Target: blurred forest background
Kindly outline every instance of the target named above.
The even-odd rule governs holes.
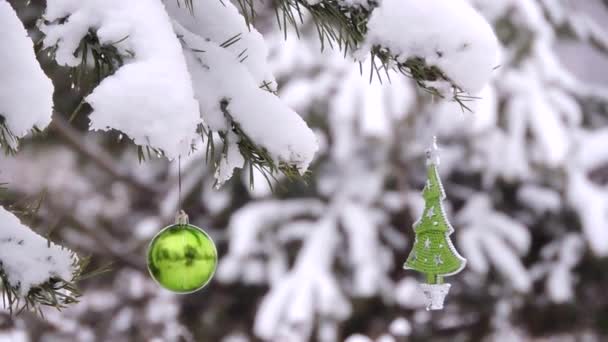
[[[608,0],[470,0],[494,26],[503,46],[502,61],[493,81],[470,106],[473,113],[463,112],[457,104],[441,102],[417,90],[413,83],[397,73],[370,78],[368,64],[361,75],[358,64],[327,47],[322,52],[315,27],[305,15],[299,40],[294,31],[285,38],[276,25],[272,1],[260,1],[255,25],[265,36],[282,98],[316,130],[321,147],[305,184],[280,178],[272,191],[261,174],[254,174],[255,186],[251,188],[246,170],[216,191],[213,176],[202,152],[182,161],[184,207],[192,222],[208,231],[218,245],[220,263],[214,280],[202,291],[181,297],[162,290],[150,279],[144,263],[147,244],[162,227],[171,224],[178,209],[177,164],[158,157],[139,163],[136,147],[118,133],[89,133],[86,108],[79,109],[72,123],[67,122],[91,87],[74,87],[69,71],[51,62],[43,51],[38,55],[45,71],[56,82],[54,123],[43,133],[24,141],[18,154],[0,157],[0,183],[8,183],[8,199],[2,203],[17,208],[40,202],[40,208],[24,218],[37,231],[93,259],[93,267],[112,262],[112,271],[82,282],[82,302],[63,311],[45,310],[45,320],[28,313],[13,317],[0,310],[0,341],[363,341],[604,341],[608,339],[608,42]],[[470,261],[463,272],[446,280],[453,285],[443,312],[426,312],[417,285],[423,276],[401,269],[413,242],[412,224],[422,210],[421,190],[425,180],[424,150],[437,134],[442,156],[440,169],[447,195],[448,216],[456,230],[452,237],[458,250]],[[44,8],[44,1],[10,0],[36,41],[41,36],[33,28]]]

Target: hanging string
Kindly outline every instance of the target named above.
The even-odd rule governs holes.
[[[182,190],[181,167],[181,156],[182,155],[178,156],[178,202],[178,206],[180,210],[182,207]]]
[[[178,156],[178,213],[176,217],[176,224],[182,225],[186,225],[189,224],[189,220],[188,216],[182,208],[182,188],[181,161],[181,156]]]

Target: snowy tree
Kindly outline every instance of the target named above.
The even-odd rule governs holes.
[[[24,88],[0,87],[1,126],[13,156],[0,156],[0,181],[9,183],[2,204],[24,223],[83,255],[92,255],[93,267],[113,261],[112,273],[79,282],[83,294],[79,303],[61,311],[45,310],[45,323],[28,314],[10,318],[0,313],[0,334],[10,339],[243,341],[252,340],[387,341],[404,339],[445,340],[527,340],[537,338],[603,339],[605,243],[606,204],[604,147],[607,106],[606,75],[602,75],[607,41],[602,24],[604,3],[533,0],[466,1],[319,1],[231,2],[222,1],[31,1],[12,1],[5,15],[18,17],[32,39],[0,19],[3,48],[0,52],[0,78]],[[454,280],[445,311],[428,316],[412,275],[400,268],[415,239],[410,227],[424,209],[419,193],[425,182],[424,151],[434,134],[442,145],[441,177],[450,196],[443,203],[457,230],[451,237],[470,266]],[[220,264],[215,280],[202,293],[181,297],[162,292],[146,274],[144,252],[149,241],[183,206],[195,224],[206,228],[219,246]],[[36,198],[46,192],[39,209],[24,216],[19,213],[21,198]],[[182,199],[178,191],[178,157],[182,163]],[[7,32],[20,38],[21,44],[5,39]],[[25,135],[34,129],[45,129],[44,134]],[[296,181],[304,173],[307,185]]]

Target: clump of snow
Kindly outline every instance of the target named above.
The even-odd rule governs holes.
[[[317,215],[321,213],[323,209],[322,203],[316,200],[302,200],[290,202],[286,201],[282,202],[269,200],[256,203],[243,207],[232,215],[228,228],[228,232],[230,236],[228,254],[220,262],[217,276],[220,281],[231,282],[236,280],[251,260],[251,256],[263,254],[267,249],[264,242],[259,239],[265,232],[283,220],[287,221],[296,217],[304,216]]]
[[[382,248],[379,242],[379,229],[383,224],[383,222],[377,222],[381,216],[365,207],[356,203],[345,203],[342,209],[341,222],[347,234],[350,247],[348,251],[349,259],[353,265],[354,271],[352,285],[352,290],[355,295],[362,296],[372,296],[379,292],[380,283],[372,280],[378,279],[383,277],[384,267],[381,267],[376,259],[381,253]]]
[[[608,256],[608,236],[606,229],[608,222],[608,190],[605,185],[596,184],[589,176],[592,171],[608,162],[608,154],[605,149],[608,133],[607,128],[578,134],[576,141],[577,147],[575,157],[569,162],[566,197],[569,205],[577,211],[585,236],[592,251],[599,256]]]
[[[341,6],[350,7],[360,7],[368,9],[370,8],[370,0],[341,0],[337,1],[339,2]],[[309,4],[312,1],[308,0]]]
[[[0,267],[6,275],[10,285],[17,288],[21,296],[25,296],[31,288],[44,283],[53,278],[59,278],[67,281],[71,281],[74,271],[73,265],[75,256],[71,251],[49,241],[34,232],[29,228],[21,223],[17,217],[0,206]]]
[[[359,334],[356,334],[352,335],[347,338],[346,338],[345,342],[373,342],[373,340],[368,337],[364,335]]]
[[[300,116],[288,107],[275,95],[261,88],[245,65],[241,63],[234,54],[215,43],[208,41],[184,28],[179,23],[174,22],[175,30],[185,44],[184,51],[192,77],[193,86],[205,121],[213,131],[227,131],[231,128],[230,123],[238,126],[247,137],[260,148],[266,150],[277,164],[282,163],[295,166],[300,173],[304,173],[318,148],[315,135]],[[243,159],[238,157],[237,136],[229,135],[227,139],[228,149],[217,176],[219,185],[230,176],[232,169],[243,166]]]
[[[196,35],[210,41],[220,44],[231,42],[224,48],[238,58],[251,74],[258,86],[265,84],[272,90],[276,90],[276,82],[267,62],[268,51],[262,35],[253,27],[246,24],[245,20],[234,5],[230,1],[198,0],[191,10],[178,1],[172,0],[165,0],[164,4],[170,17],[186,29]]]
[[[394,295],[395,299],[399,305],[405,308],[410,309],[417,309],[425,307],[426,303],[425,298],[422,296],[420,294],[419,282],[413,277],[406,277],[397,282],[394,289]]]
[[[569,233],[561,239],[545,246],[541,251],[542,258],[548,261],[542,263],[537,267],[537,271],[542,275],[547,276],[546,287],[546,291],[550,299],[557,303],[563,303],[573,299],[575,287],[578,280],[574,273],[574,269],[583,257],[584,249],[584,241],[581,235],[576,233]]]
[[[526,254],[530,248],[531,240],[530,233],[527,228],[517,221],[502,213],[495,210],[492,206],[490,198],[485,194],[475,194],[469,198],[464,207],[456,216],[456,220],[462,228],[459,237],[459,243],[471,269],[479,273],[484,274],[488,272],[490,262],[508,280],[515,289],[524,292],[529,291],[532,285],[530,276],[519,258]]]
[[[412,332],[412,328],[411,324],[407,319],[403,317],[399,317],[391,322],[389,329],[390,333],[396,336],[403,336],[401,337],[409,336]]]
[[[269,284],[270,291],[261,302],[254,325],[254,332],[261,338],[275,340],[335,340],[338,325],[351,311],[347,296],[374,296],[393,286],[387,274],[393,267],[393,258],[390,249],[385,248],[382,234],[390,225],[387,215],[376,205],[382,197],[384,168],[374,163],[364,162],[344,155],[344,163],[337,166],[348,172],[335,174],[327,170],[320,175],[326,197],[332,198],[331,203],[306,199],[257,202],[239,209],[231,218],[229,226],[229,248],[218,269],[218,280],[222,281],[251,283],[250,271],[264,277],[264,282]],[[331,271],[337,262],[350,271],[349,280],[339,284],[337,275]],[[290,262],[284,248],[295,243],[302,246],[294,263]],[[357,144],[349,146],[351,154],[357,154]],[[322,326],[315,328],[318,321],[322,321]]]
[[[82,59],[73,54],[89,30],[94,30],[101,43],[114,45],[123,56],[126,63],[116,73],[107,77],[84,99],[94,108],[90,117],[92,130],[117,129],[129,135],[137,145],[157,147],[171,158],[187,153],[197,135],[196,130],[201,123],[214,132],[227,133],[224,137],[225,147],[215,175],[218,187],[233,176],[233,169],[243,167],[245,159],[239,146],[244,135],[260,152],[266,152],[275,164],[292,166],[304,174],[318,148],[315,135],[298,115],[268,90],[276,90],[276,83],[266,60],[268,52],[262,36],[248,25],[232,4],[210,1],[196,4],[192,10],[173,1],[160,2],[144,0],[124,2],[116,0],[104,1],[49,0],[44,18],[50,23],[39,25],[45,35],[44,47],[56,47],[55,55],[58,63],[73,66],[78,65]]]
[[[170,20],[161,2],[144,0],[123,1],[117,0],[94,0],[90,1],[68,0],[48,0],[44,17],[50,24],[41,24],[40,28],[45,35],[44,47],[56,46],[55,56],[59,64],[74,66],[82,61],[73,54],[89,30],[94,30],[101,44],[113,44],[125,58],[125,64],[114,74],[104,79],[85,99],[93,108],[90,130],[102,130],[117,129],[130,136],[136,144],[150,146],[163,150],[170,159],[187,153],[196,134],[197,125],[201,122],[184,57],[178,40],[172,29]],[[67,21],[61,22],[57,21],[67,15]]]
[[[309,225],[309,229],[313,230],[299,254],[292,271],[281,279],[274,285],[261,303],[254,326],[255,333],[260,337],[275,341],[277,332],[282,327],[291,327],[290,329],[297,330],[299,336],[305,336],[313,331],[315,312],[321,315],[327,320],[342,320],[350,314],[351,308],[331,271],[338,238],[338,232],[333,222],[329,219]]]
[[[54,89],[51,81],[43,72],[35,56],[33,44],[24,27],[9,3],[5,1],[0,1],[0,40],[4,45],[10,47],[0,49],[0,121],[4,117],[4,123],[15,137],[22,137],[34,127],[43,129],[50,123],[53,105],[52,98]]]
[[[239,150],[238,144],[238,136],[232,131],[228,131],[227,136],[226,134],[227,148],[225,154],[221,160],[216,170],[215,174],[215,178],[217,181],[218,186],[224,183],[232,177],[234,169],[237,168],[243,167],[245,160],[241,154]]]
[[[329,114],[336,120],[346,120],[354,115],[359,117],[361,130],[364,135],[380,139],[389,139],[395,134],[391,123],[404,115],[415,100],[415,92],[406,78],[402,77],[395,70],[388,70],[383,81],[376,77],[371,81],[366,77],[362,76],[359,66],[349,63],[344,71],[346,74],[335,94],[330,100]],[[294,96],[302,97],[309,96],[311,92],[321,91],[320,96],[324,96],[330,90],[316,82],[311,82],[307,87],[311,90],[302,89],[304,85],[294,91]],[[366,60],[362,66],[362,70],[369,70],[371,66],[371,60]],[[309,99],[302,99],[301,102],[309,102]],[[389,77],[391,81],[387,82]]]
[[[530,184],[526,184],[517,190],[517,199],[537,213],[554,212],[558,212],[561,207],[561,195],[552,189]]]
[[[416,57],[424,59],[427,66],[436,66],[456,85],[471,94],[478,93],[491,78],[492,72],[499,63],[499,45],[492,28],[484,18],[465,0],[446,1],[442,0],[383,0],[378,7],[374,9],[367,24],[368,32],[364,43],[355,56],[361,59],[375,46],[388,50],[401,63],[410,58]]]

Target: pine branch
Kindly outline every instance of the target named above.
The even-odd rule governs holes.
[[[47,306],[53,307],[59,310],[65,308],[71,304],[77,303],[81,294],[77,287],[77,282],[87,277],[97,275],[101,272],[107,271],[107,267],[103,267],[93,271],[85,273],[84,271],[87,267],[90,261],[88,257],[81,258],[75,253],[61,246],[54,247],[69,251],[72,262],[71,268],[72,272],[70,279],[63,279],[59,277],[53,276],[44,282],[33,286],[24,295],[20,283],[12,284],[6,271],[3,267],[3,261],[0,259],[0,292],[3,308],[8,309],[11,315],[14,313],[19,314],[25,311],[29,311],[37,313],[43,316],[42,307]],[[44,197],[42,195],[39,200],[34,203],[27,203],[17,209],[15,205],[11,206],[11,212],[18,213],[22,216],[37,216],[40,205]],[[6,191],[5,184],[0,184],[0,196]],[[47,246],[51,248],[51,242],[47,236],[48,241]]]
[[[72,279],[66,280],[56,277],[51,278],[44,283],[31,288],[25,296],[20,296],[20,289],[19,285],[10,284],[7,275],[2,267],[2,261],[0,261],[0,281],[2,285],[0,289],[2,299],[3,307],[8,309],[11,314],[15,313],[19,314],[24,311],[31,311],[36,312],[43,316],[42,310],[42,306],[50,306],[60,310],[71,304],[78,302],[78,297],[82,296],[77,287],[76,283],[80,278],[84,269],[88,263],[88,259],[78,259],[74,253],[74,258]]]
[[[90,29],[74,53],[75,57],[80,58],[80,64],[70,69],[75,88],[82,92],[86,96],[100,81],[116,72],[124,63],[126,59],[133,58],[134,54],[128,51],[125,55],[116,45],[129,37],[107,44],[101,44],[94,29]],[[248,165],[252,168],[257,167],[267,180],[274,179],[276,173],[281,172],[289,179],[299,179],[300,175],[296,167],[282,162],[275,162],[266,150],[258,146],[242,131],[237,123],[230,116],[230,123],[233,127],[233,131],[240,137],[239,148]],[[59,117],[54,120],[53,126],[59,133],[82,152],[91,156],[99,157],[101,155],[82,143],[70,128],[68,123]],[[207,132],[201,126],[199,130],[203,139],[207,138],[207,160],[212,159],[214,167],[218,165],[214,156],[213,134],[217,133],[224,143],[226,138],[225,132]],[[140,162],[153,157],[164,156],[164,151],[149,145],[137,146],[137,154]],[[102,167],[118,178],[133,180],[110,167],[104,158],[94,158]],[[227,48],[238,42],[241,38],[241,32],[218,44],[223,48]],[[73,120],[81,111],[82,102],[72,114],[69,121]],[[183,4],[192,12],[194,3],[190,0],[184,0]],[[50,58],[54,59],[57,46],[47,49]],[[247,57],[245,49],[237,56],[242,63]],[[270,84],[265,82],[259,87],[272,92]],[[36,46],[40,52],[41,41]],[[142,186],[135,182],[136,187]],[[182,2],[177,0],[181,7]],[[86,86],[90,87],[83,91]],[[182,40],[183,45],[187,46]]]
[[[312,5],[305,0],[275,0],[275,14],[279,26],[284,32],[286,39],[288,27],[293,27],[299,37],[299,26],[304,23],[303,14],[304,9],[310,14],[317,31],[322,51],[327,44],[331,48],[337,48],[343,51],[345,56],[350,51],[356,51],[364,41],[367,31],[367,23],[373,9],[380,4],[374,0],[368,1],[369,8],[358,6],[342,6],[339,0],[324,0]],[[451,99],[457,102],[463,110],[471,111],[465,102],[473,100],[461,87],[456,84],[439,69],[435,66],[429,66],[423,58],[415,56],[406,56],[406,62],[400,62],[401,56],[392,54],[388,49],[380,46],[374,46],[371,50],[370,83],[375,75],[381,83],[384,74],[389,81],[388,70],[393,69],[414,80],[418,87],[424,91],[441,98],[445,97],[444,93],[428,82],[444,81],[451,85],[452,95]],[[256,18],[252,0],[236,0],[247,23],[251,23]]]
[[[254,167],[259,170],[266,180],[272,190],[273,186],[272,180],[278,184],[277,174],[282,173],[291,181],[303,179],[295,165],[291,165],[281,161],[275,161],[265,148],[258,146],[242,129],[239,123],[234,120],[233,116],[229,113],[228,108],[229,101],[225,99],[220,102],[220,108],[233,133],[237,134],[239,150],[245,161],[250,173],[249,186],[254,187],[253,170]],[[214,140],[214,135],[217,134],[221,141],[223,146],[222,155],[226,155],[229,144],[227,140],[227,132],[223,131],[215,132],[200,124],[197,131],[201,137],[203,142],[206,146],[205,157],[207,163],[212,165],[214,171],[219,167]],[[218,45],[224,49],[238,42],[241,38],[240,32]],[[187,43],[182,37],[179,37],[183,47],[195,53],[204,53],[205,51],[192,48]],[[265,81],[259,88],[272,93],[271,84]],[[197,58],[198,63],[206,67],[201,59]],[[142,147],[140,154],[145,157]],[[246,52],[244,51],[238,55],[241,56]],[[240,59],[241,63],[245,59]]]
[[[184,5],[190,12],[191,14],[195,13],[193,11],[194,3],[193,5],[193,0],[183,0],[184,4]],[[182,0],[176,0],[179,8],[182,4]]]
[[[3,261],[0,259],[0,295],[2,299],[3,308],[8,308],[10,314],[16,313],[18,314],[24,311],[32,311],[38,313],[43,316],[41,306],[52,306],[59,310],[77,302],[80,295],[75,283],[83,277],[83,271],[88,264],[89,258],[79,258],[75,253],[70,252],[72,263],[72,277],[68,280],[57,277],[52,277],[43,283],[32,287],[24,296],[21,292],[21,284],[11,284],[8,275],[3,267]],[[18,213],[23,216],[29,216],[36,215],[39,209],[44,196],[42,196],[34,203],[26,203],[17,210],[15,205],[11,206],[10,211],[14,213]],[[6,183],[0,183],[0,199],[4,198],[7,192]],[[63,247],[59,246],[60,249],[66,249]],[[49,239],[48,247],[51,243]]]
[[[288,180],[293,181],[303,179],[299,171],[295,165],[288,164],[282,161],[276,162],[265,148],[257,145],[242,129],[239,123],[234,120],[228,109],[229,101],[225,99],[220,102],[220,107],[232,130],[239,138],[238,144],[240,153],[244,157],[249,168],[250,176],[250,186],[254,185],[253,174],[253,168],[257,168],[265,178],[271,189],[273,188],[271,179],[278,183],[278,180],[275,175],[281,173],[286,176]],[[225,149],[228,147],[227,135],[225,132],[218,132],[218,135],[222,141]],[[207,132],[207,143],[213,140],[211,132]],[[211,158],[214,159],[214,149],[212,145],[211,152]],[[213,163],[217,167],[218,163]]]
[[[104,78],[113,74],[129,59],[135,57],[134,51],[126,50],[121,50],[116,46],[130,37],[126,36],[114,42],[106,43],[102,44],[94,30],[90,29],[80,42],[74,53],[75,58],[80,58],[80,63],[76,66],[70,68],[70,77],[72,80],[74,88],[85,96],[89,94]],[[54,60],[57,46],[52,46],[42,50],[42,40],[35,45],[37,52],[46,52],[50,58]]]
[[[87,272],[84,271],[88,266],[90,262],[90,257],[80,258],[73,252],[72,279],[68,280],[62,279],[58,277],[52,277],[47,281],[39,285],[32,287],[25,296],[21,296],[19,285],[13,285],[8,281],[8,277],[2,267],[2,261],[0,261],[0,293],[2,297],[2,302],[4,309],[8,308],[10,314],[19,314],[25,311],[35,312],[44,318],[42,307],[45,306],[52,307],[58,310],[66,308],[70,305],[79,302],[79,298],[82,294],[76,284],[82,280],[100,275],[109,271],[111,266],[106,265]]]
[[[0,147],[6,155],[14,155],[17,151],[18,144],[20,139],[12,133],[6,124],[6,118],[0,114]],[[30,131],[31,134],[40,134],[42,131],[36,127],[33,127]]]
[[[4,200],[7,196],[7,187],[6,187],[8,183],[0,183],[0,200]]]
[[[0,146],[6,155],[13,155],[16,153],[16,149],[18,142],[17,138],[10,130],[7,126],[5,120],[6,120],[4,116],[0,115]]]

